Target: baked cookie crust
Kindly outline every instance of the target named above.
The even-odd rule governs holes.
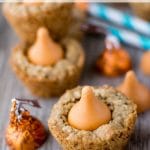
[[[70,126],[67,120],[68,114],[68,113],[74,104],[79,101],[79,100],[81,96],[81,92],[83,87],[78,87],[72,90],[68,90],[53,107],[48,123],[49,128],[52,134],[64,150],[90,150],[88,149],[97,150],[120,150],[124,148],[124,147],[127,143],[132,132],[133,132],[136,119],[137,115],[136,109],[136,105],[131,102],[127,97],[113,88],[108,86],[104,86],[102,87],[93,87],[95,93],[97,97],[101,97],[101,98],[105,104],[106,103],[110,109],[112,113],[112,118],[110,122],[101,126],[95,130],[91,131],[79,130],[74,128]]]
[[[44,97],[57,96],[63,93],[67,89],[69,89],[77,85],[84,65],[84,58],[85,60],[84,52],[81,45],[76,40],[72,39],[67,39],[66,37],[61,43],[64,50],[65,56],[65,57],[58,62],[53,66],[41,66],[32,64],[28,59],[26,54],[29,47],[29,45],[25,44],[21,44],[14,49],[12,53],[11,60],[11,65],[13,69],[16,74],[31,91],[35,95]]]
[[[7,3],[3,4],[3,11],[6,18],[11,25],[22,40],[23,41],[32,43],[35,41],[36,35],[36,31],[42,26],[46,27],[48,29],[50,34],[52,38],[59,41],[68,36],[76,38],[81,38],[82,34],[80,30],[81,19],[79,21],[74,12],[75,10],[73,4],[74,3],[49,3],[43,2],[35,4],[25,4],[22,2],[19,3]]]

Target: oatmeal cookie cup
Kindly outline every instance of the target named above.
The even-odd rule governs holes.
[[[18,3],[5,3],[3,6],[3,11],[6,18],[11,25],[22,40],[25,41],[32,43],[35,39],[37,29],[42,26],[45,26],[49,31],[53,39],[58,40],[60,40],[67,36],[75,37],[80,38],[81,35],[82,37],[82,33],[80,32],[80,28],[81,20],[78,20],[74,13],[74,10],[73,3],[46,3],[42,2],[38,4],[26,4],[22,2]]]
[[[78,87],[72,90],[68,90],[60,99],[54,106],[52,110],[51,115],[48,122],[49,128],[52,134],[53,135],[64,150],[85,150],[89,149],[96,150],[102,150],[106,149],[113,150],[120,150],[124,148],[128,141],[130,136],[133,131],[137,115],[136,109],[136,105],[131,102],[127,97],[113,88],[108,86],[105,86],[101,87],[93,87],[94,92],[97,97],[97,98],[102,99],[103,102],[107,104],[107,105],[110,109],[112,114],[112,118],[110,122],[107,124],[102,125],[96,129],[92,131],[88,131],[76,129],[69,125],[68,120],[68,114],[71,108],[78,102],[81,97],[81,92],[83,88],[84,87]]]
[[[28,59],[27,55],[26,55],[29,45],[25,44],[26,45],[22,44],[16,47],[13,51],[11,58],[11,64],[13,69],[16,74],[31,91],[35,95],[44,97],[57,96],[63,93],[67,89],[69,89],[77,85],[84,65],[84,52],[80,44],[76,40],[68,38],[70,39],[65,38],[61,43],[64,50],[64,54],[65,54],[64,58],[57,62],[55,65],[51,66],[41,66],[32,64]]]

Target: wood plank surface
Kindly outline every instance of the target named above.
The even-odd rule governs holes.
[[[5,143],[5,139],[4,137],[9,118],[9,111],[12,97],[34,98],[31,94],[22,84],[16,77],[12,71],[9,62],[9,58],[11,50],[18,42],[17,36],[15,34],[9,26],[0,12],[0,150],[7,150],[8,148]],[[112,78],[108,78],[100,75],[99,73],[95,71],[94,67],[95,61],[103,47],[104,47],[103,42],[103,37],[95,37],[87,35],[84,40],[83,44],[86,54],[86,60],[85,67],[80,83],[82,85],[98,85],[109,84],[114,86],[120,83],[123,77]],[[140,115],[136,123],[136,128],[134,133],[126,148],[128,150],[150,150],[150,111]],[[32,114],[38,117],[44,124],[48,131],[47,122],[53,104],[57,102],[58,98],[54,98],[43,100],[39,98],[42,109],[33,109]],[[143,51],[129,47],[126,47],[129,51],[132,57],[133,65],[135,71],[139,79],[149,87],[150,87],[150,78],[143,75],[140,71],[138,67],[139,59]],[[49,133],[49,137],[45,143],[39,150],[56,150],[60,149],[59,145],[58,145],[53,137]]]

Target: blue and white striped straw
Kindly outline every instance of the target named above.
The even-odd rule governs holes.
[[[126,44],[128,44],[142,49],[146,50],[150,49],[150,38],[148,38],[144,36],[142,36],[133,32],[119,28],[112,26],[109,25],[96,19],[92,19],[94,18],[90,19],[89,18],[88,23],[104,29],[106,31],[107,31],[108,34],[112,34],[112,35],[117,37],[120,41]]]
[[[104,4],[89,3],[88,12],[93,16],[103,19],[103,20],[111,22],[125,27],[129,29],[134,30],[140,33],[144,34],[148,36],[150,36],[150,23],[147,22],[143,20],[138,18],[138,17],[133,16],[123,12],[107,6],[103,5]]]

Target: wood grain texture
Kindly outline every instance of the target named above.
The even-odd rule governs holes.
[[[12,48],[17,44],[18,40],[16,36],[3,17],[0,12],[0,150],[6,150],[8,149],[5,143],[4,133],[8,123],[9,113],[10,106],[11,102],[10,100],[14,97],[33,98],[33,97],[30,93],[22,84],[16,77],[12,71],[9,64],[9,59],[10,53]],[[120,83],[123,77],[113,78],[107,78],[101,75],[95,71],[94,67],[95,61],[103,47],[103,37],[98,37],[86,36],[83,42],[83,44],[86,54],[86,63],[80,83],[82,85],[96,85],[109,84],[114,86]],[[128,150],[150,150],[150,111],[139,116],[136,124],[136,128],[134,133],[126,148]],[[36,109],[36,108],[32,110],[32,114],[38,117],[45,125],[48,131],[47,122],[52,106],[59,99],[57,98],[53,98],[46,100],[42,100],[39,97],[42,109]],[[138,67],[139,59],[142,53],[142,51],[135,49],[127,47],[132,57],[133,61],[133,66],[139,79],[148,86],[150,87],[150,78],[144,76],[140,71]],[[51,135],[49,133],[49,137],[44,145],[39,149],[44,150],[60,150],[59,146]]]

